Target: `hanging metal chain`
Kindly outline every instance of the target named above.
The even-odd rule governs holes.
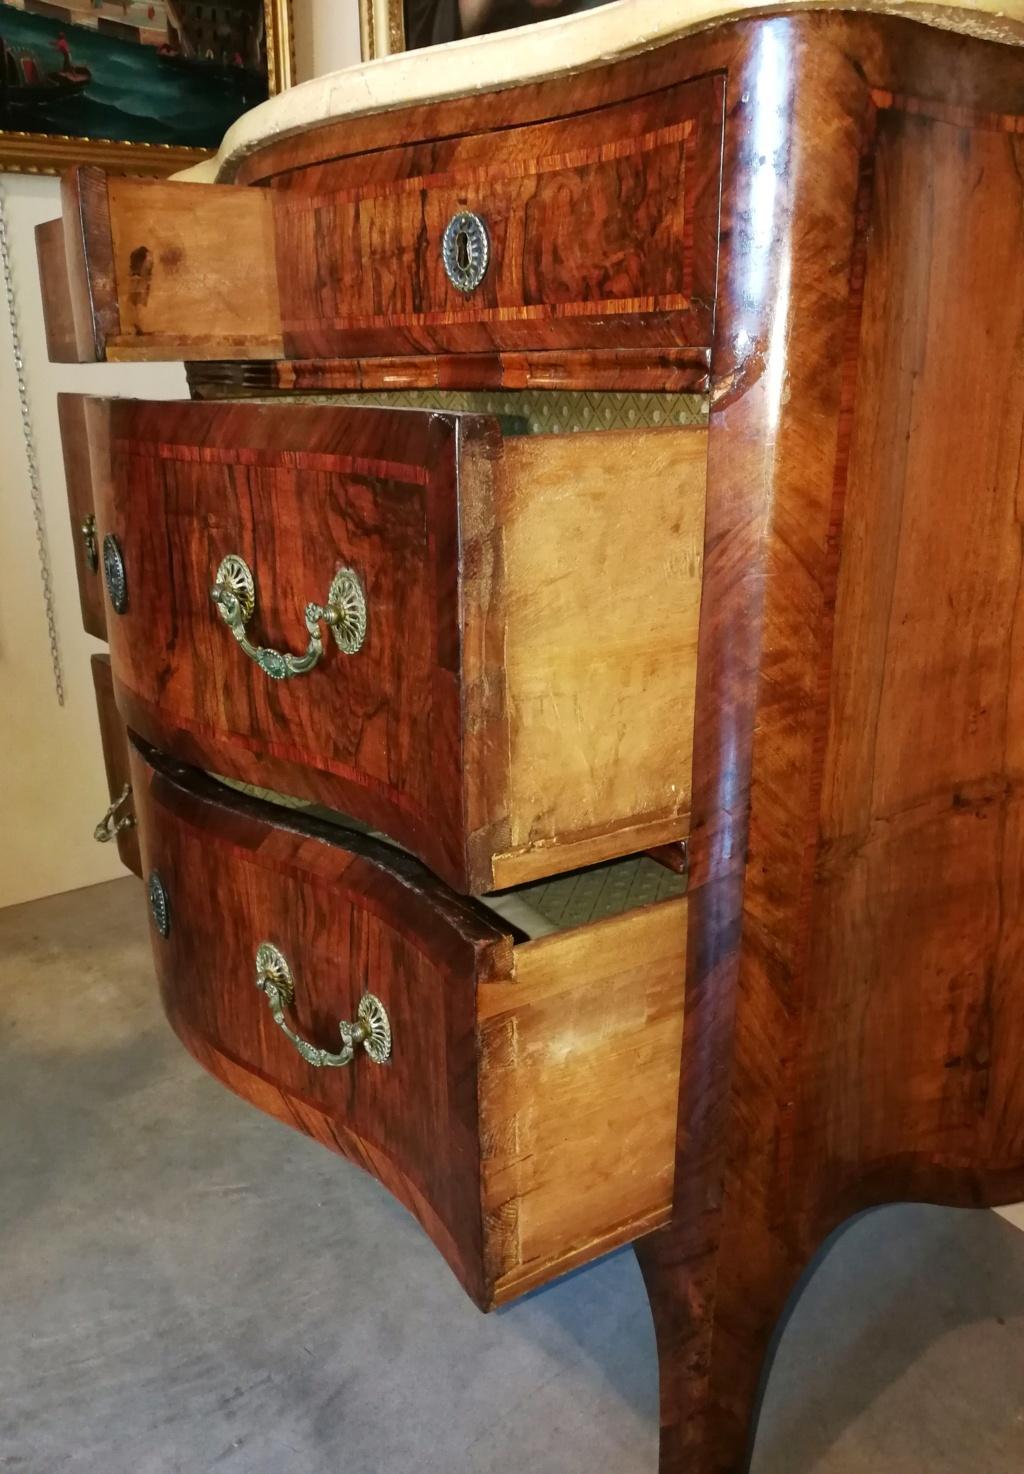
[[[63,707],[65,699],[62,664],[58,640],[45,512],[26,376],[24,355],[19,323],[5,190],[0,182],[0,268],[3,272],[15,366],[24,447],[49,641],[52,668],[58,704]]]

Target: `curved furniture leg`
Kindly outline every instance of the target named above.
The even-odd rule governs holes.
[[[861,1209],[903,1199],[988,1207],[1024,1195],[1024,592],[1021,564],[1024,279],[1020,271],[1020,221],[1024,200],[1024,71],[1018,58],[963,38],[842,14],[776,17],[741,35],[723,65],[728,74],[722,235],[714,349],[702,616],[698,657],[686,997],[673,1223],[638,1247],[657,1325],[663,1385],[662,1474],[738,1474],[743,1469],[764,1356],[780,1312],[812,1254],[836,1226]]]
[[[779,1265],[774,1247],[766,1234],[759,1251],[750,1232],[743,1244],[724,1244],[691,1257],[684,1233],[672,1225],[635,1245],[649,1296],[658,1346],[661,1415],[660,1474],[741,1474],[747,1468],[766,1360],[776,1326],[803,1269],[793,1264]]]

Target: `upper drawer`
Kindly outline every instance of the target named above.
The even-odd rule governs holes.
[[[165,1010],[184,1043],[207,1068],[242,1096],[372,1171],[417,1217],[482,1307],[500,1302],[666,1222],[671,1210],[683,1011],[686,899],[653,861],[614,863],[607,878],[566,879],[571,916],[558,915],[543,885],[545,915],[518,893],[513,923],[452,895],[410,857],[340,828],[239,795],[152,752],[134,752],[132,770],[153,919],[152,940]],[[344,1061],[342,1019],[353,1024],[368,993],[383,1049]],[[276,1015],[256,978],[268,967],[284,988]],[[320,1050],[343,1058],[320,1064]]]
[[[389,833],[463,892],[480,892],[681,838],[688,832],[696,647],[701,582],[706,436],[699,428],[504,438],[495,420],[422,411],[326,406],[93,401],[106,407],[105,455],[93,454],[97,529],[107,574],[107,621],[119,707],[130,727],[200,767],[325,802]],[[343,624],[361,600],[366,632],[355,653],[346,653],[321,614],[335,598]],[[309,668],[282,678],[285,652],[300,657]],[[224,579],[233,573],[239,608],[225,598]],[[334,579],[345,568],[355,577],[346,591]]]
[[[558,121],[452,138],[312,166],[283,176],[268,187],[212,186],[108,178],[94,170],[79,171],[65,180],[63,237],[48,226],[40,235],[54,355],[93,358],[326,358],[385,353],[708,346],[715,294],[722,121],[721,79],[702,78]],[[456,222],[469,211],[484,234],[459,233]],[[62,270],[70,277],[71,303],[59,289]]]

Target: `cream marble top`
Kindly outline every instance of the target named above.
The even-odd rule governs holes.
[[[844,0],[788,0],[773,5],[761,0],[619,0],[567,18],[542,21],[527,27],[391,56],[320,77],[288,90],[242,116],[227,132],[217,156],[174,177],[195,182],[229,181],[240,158],[274,139],[336,119],[361,116],[461,95],[471,95],[577,71],[613,58],[651,49],[679,37],[745,17],[812,10],[843,9],[895,15],[989,39],[1024,45],[1024,0]]]

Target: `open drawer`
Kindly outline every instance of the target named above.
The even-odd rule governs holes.
[[[492,417],[336,405],[90,401],[88,415],[64,419],[90,425],[97,531],[106,584],[107,624],[118,705],[129,726],[160,748],[208,770],[322,802],[388,833],[463,893],[478,893],[677,840],[688,833],[696,647],[701,583],[706,433],[700,428],[509,436]]]
[[[39,227],[38,244],[51,356],[60,359],[315,359],[393,353],[585,350],[694,347],[708,352],[716,279],[723,98],[723,79],[706,75],[563,118],[473,133],[324,160],[311,133],[272,183],[247,186],[117,178],[92,167],[73,170],[62,181],[63,219]]]
[[[185,1045],[205,1067],[247,1100],[367,1168],[413,1212],[481,1307],[501,1302],[668,1221],[672,1196],[683,1005],[686,903],[677,878],[647,859],[588,872],[581,882],[606,915],[586,925],[529,888],[495,901],[508,918],[449,891],[407,854],[323,820],[248,797],[154,752],[135,747],[132,766],[158,976],[167,1015]],[[350,1026],[365,1021],[367,1051]],[[567,877],[554,886],[578,893]]]

